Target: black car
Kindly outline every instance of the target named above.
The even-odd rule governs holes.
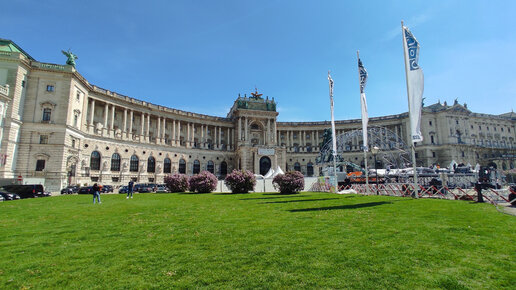
[[[28,184],[26,185],[4,185],[3,187],[7,192],[14,193],[20,196],[20,198],[27,198],[42,197],[46,197],[52,195],[48,192],[45,192],[42,184]]]
[[[118,193],[123,194],[128,193],[128,186],[121,186],[118,191]]]
[[[93,194],[92,186],[85,186],[87,187],[82,187],[79,189],[78,194]]]
[[[0,196],[2,196],[6,201],[9,200],[16,200],[20,199],[20,196],[14,193],[9,192],[2,188],[0,188]]]
[[[68,186],[64,188],[61,190],[61,194],[70,194],[77,193],[79,191],[80,187],[75,185],[73,186]]]
[[[113,193],[113,186],[111,185],[103,185],[101,191],[102,193],[106,193],[110,192]]]

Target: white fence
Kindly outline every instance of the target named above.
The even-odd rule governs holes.
[[[278,190],[274,188],[273,184],[272,183],[272,178],[270,179],[258,179],[256,180],[256,184],[253,191],[251,192],[278,192]],[[304,191],[310,191],[310,190],[317,181],[317,177],[305,177],[304,180],[305,184],[303,192]],[[231,192],[231,190],[224,184],[224,180],[219,180],[217,185],[217,189],[214,192],[222,193],[227,192]]]

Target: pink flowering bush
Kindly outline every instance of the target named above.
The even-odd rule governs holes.
[[[236,169],[226,176],[225,181],[226,186],[231,189],[232,193],[247,193],[253,190],[256,183],[255,175],[251,171],[245,170],[236,170]]]
[[[208,171],[202,171],[200,173],[190,177],[189,181],[190,185],[190,191],[192,192],[205,193],[209,193],[216,189],[217,185],[217,181],[218,181],[215,175]]]
[[[297,193],[304,189],[304,177],[302,173],[298,171],[289,171],[288,173],[276,175],[273,179],[273,184],[275,188],[279,190],[283,194],[290,194]]]
[[[188,190],[189,188],[189,180],[187,175],[183,174],[177,174],[176,172],[176,174],[165,176],[164,181],[171,193],[172,192],[184,192]]]

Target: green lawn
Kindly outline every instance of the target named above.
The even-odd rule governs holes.
[[[452,289],[479,288],[513,288],[516,283],[516,217],[502,214],[491,205],[459,201],[331,194],[307,192],[295,195],[259,194],[138,194],[126,201],[125,195],[102,195],[102,204],[91,204],[92,195],[62,196],[0,203],[0,288],[169,288],[173,287],[252,288],[444,288]]]

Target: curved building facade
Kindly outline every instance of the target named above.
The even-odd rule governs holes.
[[[307,175],[319,175],[320,169],[316,163],[325,129],[330,127],[329,122],[277,122],[276,101],[264,97],[256,91],[247,96],[238,96],[225,118],[184,111],[153,104],[98,87],[88,82],[73,66],[39,62],[10,40],[0,39],[0,121],[2,126],[0,134],[0,178],[22,178],[24,183],[44,183],[49,190],[55,191],[69,184],[91,184],[95,182],[117,185],[125,184],[129,181],[161,183],[166,175],[179,172],[191,175],[206,169],[221,177],[234,169],[247,169],[262,175],[270,168],[280,167],[284,170],[298,170]],[[466,105],[456,103],[449,105],[445,103],[424,107],[422,119],[422,131],[425,141],[417,145],[417,164],[423,166],[436,164],[447,165],[453,161],[466,164],[496,165],[501,169],[514,169],[516,153],[516,114],[490,115],[470,112]],[[403,114],[372,118],[368,124],[387,128],[406,141],[409,133],[407,112]],[[345,157],[355,164],[364,163],[361,140],[351,140]],[[337,133],[361,129],[361,120],[336,121]]]

